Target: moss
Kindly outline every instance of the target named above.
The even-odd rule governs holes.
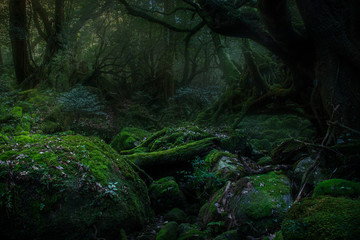
[[[257,162],[257,164],[263,166],[272,164],[272,160],[270,156],[263,156],[265,157],[261,157]]]
[[[275,148],[273,150],[271,153],[271,157],[273,161],[274,164],[292,164],[299,160],[299,159],[302,155],[303,152],[307,152],[307,150],[304,144],[296,141],[294,140],[287,140],[289,141],[285,141]]]
[[[23,135],[15,136],[12,141],[16,143],[21,144],[35,143],[40,141],[44,138],[46,138],[42,135],[38,134],[30,134],[26,135]]]
[[[293,205],[287,214],[281,229],[285,240],[289,239],[293,240],[322,239],[332,240],[339,239],[345,240],[358,239],[360,232],[360,201],[341,197],[321,196],[314,198],[305,198]]]
[[[237,151],[239,151],[244,155],[250,154],[251,150],[250,146],[248,145],[247,138],[245,135],[237,132],[234,132],[227,134],[220,138],[220,142],[219,147],[220,145],[221,149],[234,153]]]
[[[315,160],[310,157],[305,157],[297,162],[295,165],[295,168],[293,172],[293,177],[300,182],[301,182],[304,175],[307,170],[314,164]],[[327,176],[331,176],[331,171],[328,169],[320,167],[318,167],[311,171],[307,178],[307,183],[312,185],[315,186],[320,182],[327,178]]]
[[[59,123],[50,121],[46,121],[41,124],[41,129],[43,133],[50,134],[57,133],[55,132],[61,131],[61,127]]]
[[[239,239],[239,237],[237,231],[238,230],[230,230],[232,231],[228,231],[221,234],[214,238],[216,239],[213,240],[235,240]]]
[[[346,155],[357,154],[359,153],[360,144],[360,140],[354,139],[349,142],[340,143],[333,146],[331,148],[342,153]]]
[[[206,233],[205,233],[200,230],[199,230],[197,226],[188,224],[188,226],[184,228],[184,224],[182,224],[179,226],[180,230],[180,234],[177,240],[191,240],[196,239],[200,240],[209,239]]]
[[[21,118],[23,115],[23,113],[22,108],[17,106],[18,107],[14,107],[9,113],[9,114],[12,118],[17,119]]]
[[[128,162],[120,157],[113,149],[98,138],[89,138],[78,135],[54,136],[32,135],[27,136],[23,135],[15,137],[8,145],[0,145],[1,154],[0,158],[3,164],[0,164],[0,182],[5,183],[12,181],[12,185],[0,192],[0,213],[8,212],[0,216],[0,224],[5,227],[0,230],[0,236],[12,236],[18,239],[46,239],[55,234],[58,238],[75,239],[89,239],[93,230],[91,226],[96,225],[99,235],[112,239],[119,236],[118,225],[127,230],[141,227],[150,217],[150,204],[145,184],[134,171]]]
[[[130,155],[124,156],[124,158],[134,162],[140,167],[146,170],[156,167],[170,165],[185,163],[195,158],[195,156],[202,156],[208,153],[214,146],[216,138],[208,138],[193,142],[188,144],[166,150],[154,152],[146,153],[138,153]]]
[[[186,213],[182,210],[178,208],[174,208],[172,209],[164,215],[164,219],[168,221],[174,221],[180,224],[181,223],[185,223],[187,221],[187,217]]]
[[[281,230],[275,233],[275,238],[274,236],[273,240],[284,240],[284,238]]]
[[[119,134],[114,137],[111,143],[111,145],[115,150],[119,151],[132,149],[133,148],[140,144],[140,142],[146,140],[150,135],[150,133],[144,130],[138,128],[134,128],[126,127],[128,128],[123,128]]]
[[[244,170],[243,166],[238,160],[236,155],[228,152],[221,151],[214,149],[216,150],[213,150],[206,156],[205,161],[204,170],[207,171],[211,170],[209,171],[216,173],[216,176],[222,179],[223,180],[227,180],[231,178],[237,178],[242,177],[246,175],[246,171]]]
[[[1,133],[0,134],[0,144],[5,144],[9,142],[9,138],[5,135]]]
[[[315,188],[314,190],[313,197],[315,197],[325,195],[336,197],[340,196],[354,198],[360,197],[360,183],[356,182],[354,182],[342,179],[330,179],[319,183]]]
[[[149,195],[152,202],[152,205],[155,211],[161,212],[165,212],[175,207],[182,207],[184,204],[184,198],[183,194],[180,190],[178,185],[173,177],[166,177],[156,181],[150,185],[149,190]]]
[[[286,176],[273,172],[267,174],[257,175],[246,177],[238,180],[234,183],[226,185],[214,195],[207,204],[202,207],[199,215],[205,225],[210,222],[222,220],[228,220],[227,215],[230,214],[234,217],[234,221],[237,221],[239,232],[245,236],[248,234],[260,235],[273,231],[280,226],[280,222],[284,217],[287,210],[291,204],[290,183]],[[249,223],[254,227],[250,229]],[[224,214],[227,217],[223,218]]]
[[[192,126],[190,127],[165,128],[157,132],[147,139],[137,147],[129,151],[124,151],[120,153],[125,154],[130,154],[135,153],[138,148],[144,149],[148,152],[157,152],[174,148],[177,148],[188,144],[197,141],[207,138],[214,137],[214,135],[197,127]]]
[[[156,240],[177,240],[178,230],[178,224],[175,222],[169,222],[162,228],[156,237]]]
[[[278,115],[259,115],[245,116],[241,123],[238,126],[241,132],[249,138],[252,145],[256,150],[262,150],[271,151],[272,149],[290,138],[290,136],[296,138],[309,138],[314,136],[315,132],[313,129],[312,124],[307,120],[294,115],[286,114],[280,114]]]
[[[236,155],[227,152],[216,150],[218,149],[214,149],[206,156],[205,161],[207,167],[214,167],[217,162],[223,157],[236,158]]]

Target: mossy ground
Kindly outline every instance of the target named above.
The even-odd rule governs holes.
[[[260,115],[246,116],[238,126],[240,132],[249,138],[252,146],[257,150],[263,150],[270,151],[281,143],[292,138],[304,139],[314,137],[315,131],[312,127],[311,123],[307,120],[298,117],[293,115],[288,115]]]
[[[320,196],[315,198],[306,198],[292,206],[282,224],[282,232],[285,240],[320,239],[325,239],[329,240],[342,239],[344,240],[357,239],[360,234],[360,201],[342,197]]]
[[[330,179],[322,182],[317,185],[314,190],[313,197],[315,197],[323,195],[327,195],[335,197],[339,197],[339,196],[355,198],[360,197],[360,183],[347,180],[343,179]]]

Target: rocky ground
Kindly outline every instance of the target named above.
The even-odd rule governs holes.
[[[66,113],[57,105],[51,94],[29,91],[2,96],[0,108],[0,239],[114,239],[169,240],[202,239],[357,239],[360,234],[360,186],[358,182],[359,164],[359,142],[346,134],[333,146],[325,146],[314,143],[315,136],[309,122],[293,115],[256,115],[246,117],[237,129],[216,128],[186,124],[159,129],[147,130],[134,127],[118,127],[118,134],[108,134],[116,130],[110,115],[89,116],[79,116]]]

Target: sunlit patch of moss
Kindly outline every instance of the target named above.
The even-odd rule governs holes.
[[[360,201],[341,197],[321,196],[314,198],[305,198],[293,205],[286,215],[286,217],[282,224],[282,228],[281,229],[285,240],[294,240],[322,239],[333,240],[337,239],[348,240],[357,239],[360,234]]]

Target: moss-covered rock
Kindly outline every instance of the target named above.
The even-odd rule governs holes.
[[[0,145],[0,226],[0,238],[8,239],[90,239],[96,228],[97,236],[109,239],[118,239],[120,235],[120,229],[132,230],[140,227],[149,220],[150,204],[146,187],[144,183],[125,160],[121,160],[120,156],[109,146],[97,138],[89,138],[77,135],[57,136],[30,135],[28,136],[17,136],[21,141],[5,145]]]
[[[314,165],[315,161],[315,160],[310,157],[306,157],[298,161],[295,166],[294,174],[294,178],[300,182],[301,182],[304,175],[308,170],[308,169]],[[327,175],[328,175],[326,170],[321,168],[322,167],[316,167],[313,172],[312,170],[309,175],[308,173],[307,183],[315,186],[320,182],[326,179]]]
[[[230,230],[232,231],[228,231],[221,234],[214,238],[216,239],[213,240],[238,240],[239,238],[239,234],[238,236],[237,230]]]
[[[200,211],[200,217],[204,224],[214,221],[223,220],[229,224],[234,221],[233,217],[237,221],[239,234],[245,235],[250,233],[254,235],[259,235],[267,233],[274,230],[280,226],[280,223],[291,203],[290,186],[290,182],[286,176],[271,171],[269,174],[257,175],[241,179],[234,183],[229,183],[225,186],[213,196],[208,204],[204,205]],[[229,222],[229,215],[233,219]]]
[[[257,150],[263,150],[270,151],[279,145],[283,142],[290,139],[291,137],[299,139],[309,138],[315,135],[315,131],[311,123],[307,119],[301,118],[297,116],[288,114],[268,115],[258,114],[260,115],[253,115],[245,116],[241,123],[238,126],[240,132],[249,137],[251,145]]]
[[[299,160],[305,155],[307,155],[307,150],[306,146],[302,143],[294,140],[289,140],[282,142],[280,145],[273,149],[271,153],[271,157],[273,161],[274,164],[293,164]]]
[[[245,135],[235,131],[227,134],[222,134],[218,135],[220,139],[220,143],[219,145],[221,149],[234,153],[237,151],[241,153],[244,156],[248,156],[252,154],[252,149],[250,144],[248,143],[247,138]]]
[[[236,155],[228,152],[221,151],[214,149],[216,150],[213,150],[206,156],[205,161],[204,168],[209,171],[214,172],[217,176],[224,180],[227,180],[231,178],[237,178],[245,176],[247,174],[242,164],[238,160]]]
[[[360,183],[347,180],[343,179],[330,179],[319,183],[315,188],[314,190],[313,197],[321,196],[323,195],[327,195],[335,197],[343,196],[346,197],[355,198],[360,197]]]
[[[170,210],[176,207],[183,207],[185,202],[183,193],[181,191],[177,183],[173,177],[166,177],[156,181],[150,185],[149,190],[149,194],[151,201],[153,207],[155,211],[160,212],[165,212]]]
[[[160,231],[156,237],[156,240],[177,240],[178,232],[178,224],[175,222],[168,222]]]
[[[152,135],[147,131],[137,128],[127,127],[122,129],[120,133],[114,137],[111,143],[111,145],[115,150],[119,151],[128,150],[140,145],[141,142],[147,140],[145,139]]]
[[[282,233],[285,240],[309,240],[307,239],[332,240],[338,239],[347,240],[358,239],[360,235],[360,201],[341,197],[321,196],[314,198],[306,198],[293,205],[288,212],[285,219],[282,224]]]
[[[179,225],[179,236],[177,240],[200,240],[209,239],[209,238],[208,234],[202,231],[201,230],[199,226],[192,224],[186,223],[184,223]]]
[[[180,224],[180,223],[184,223],[187,222],[187,214],[182,210],[178,208],[173,208],[164,215],[164,219],[167,221],[174,221]]]
[[[258,165],[263,166],[272,164],[272,160],[270,156],[264,156],[260,158],[257,162]]]

